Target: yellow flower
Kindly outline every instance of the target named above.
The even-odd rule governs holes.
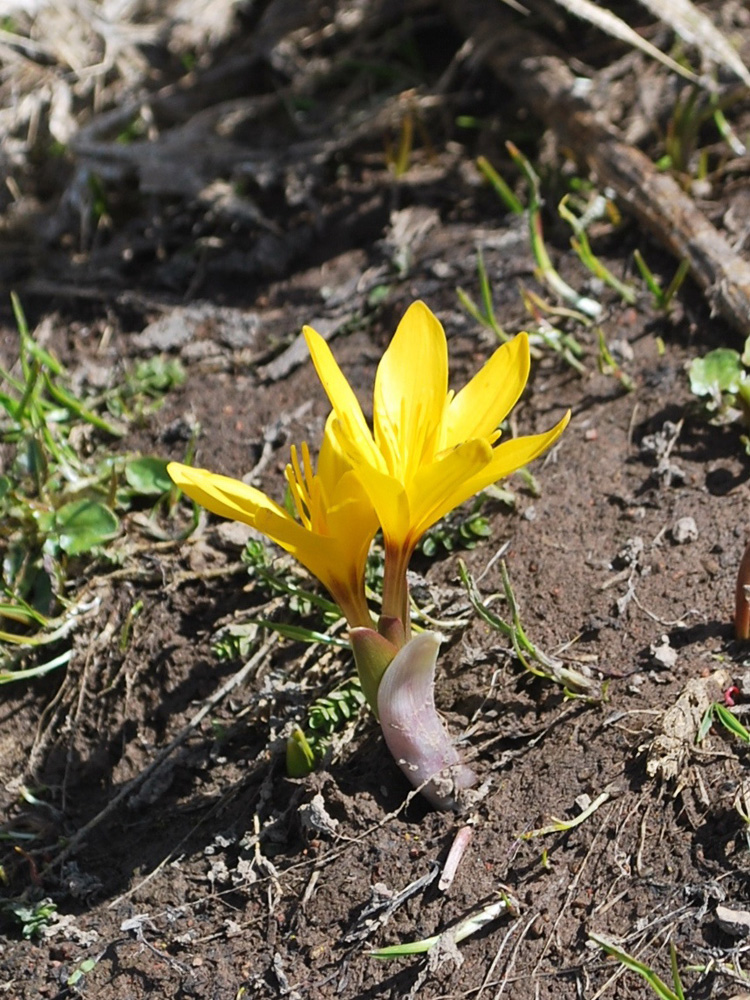
[[[411,554],[423,533],[448,512],[479,491],[536,458],[556,441],[569,421],[569,412],[549,432],[502,441],[498,427],[520,397],[529,373],[528,335],[522,333],[496,350],[480,371],[456,394],[448,389],[448,354],[445,334],[439,321],[423,302],[417,300],[409,307],[377,368],[373,402],[373,432],[369,427],[354,393],[336,362],[325,340],[310,327],[303,328],[312,359],[333,408],[332,435],[345,460],[349,462],[373,505],[383,531],[386,553],[383,616],[400,618],[408,633],[407,594],[403,581]]]
[[[318,461],[317,473],[313,472],[308,446],[303,444],[299,455],[294,445],[291,450],[291,462],[286,468],[286,477],[298,519],[291,517],[287,511],[259,490],[234,479],[174,462],[168,465],[167,470],[174,483],[192,499],[214,513],[250,525],[270,538],[291,554],[324,584],[352,626],[370,627],[372,623],[364,592],[364,568],[370,544],[377,528],[375,512],[361,485],[332,440],[329,419]]]

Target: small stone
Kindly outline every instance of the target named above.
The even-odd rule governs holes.
[[[678,544],[682,544],[694,541],[699,537],[699,532],[694,518],[690,516],[686,516],[678,519],[672,527],[671,532],[673,540]]]
[[[659,644],[653,642],[650,646],[650,653],[654,661],[659,665],[668,669],[672,669],[675,665],[678,657],[677,651],[670,646],[669,638],[666,634],[662,634]]]
[[[742,938],[747,937],[750,933],[750,911],[735,909],[719,904],[716,909],[715,914],[716,922],[722,930],[734,937]]]

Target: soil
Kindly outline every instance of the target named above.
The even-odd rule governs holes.
[[[148,185],[144,172],[112,172],[109,220],[83,245],[60,222],[60,190],[38,165],[19,179],[39,203],[6,229],[2,265],[44,342],[87,384],[102,368],[113,381],[140,359],[162,353],[181,359],[189,376],[116,447],[182,461],[197,428],[196,464],[252,481],[280,499],[290,443],[319,440],[328,405],[298,336],[304,322],[324,332],[367,411],[377,362],[408,303],[423,298],[446,326],[454,385],[463,384],[498,343],[458,302],[457,286],[479,299],[476,249],[481,247],[500,322],[511,333],[530,323],[518,287],[555,301],[536,275],[524,218],[510,215],[471,165],[479,152],[507,164],[501,141],[509,135],[544,169],[546,237],[561,274],[605,305],[597,325],[557,318],[584,347],[582,374],[551,349],[540,351],[512,426],[518,434],[548,429],[569,407],[573,417],[558,446],[532,468],[538,489],[517,474],[507,482],[515,504],[485,500],[491,535],[471,549],[415,558],[413,591],[445,633],[436,692],[438,705],[483,782],[471,815],[435,812],[410,791],[365,710],[308,778],[286,777],[285,739],[313,700],[331,691],[354,670],[347,650],[285,641],[266,629],[249,630],[248,647],[218,655],[222,629],[263,618],[298,623],[293,610],[240,558],[248,533],[206,515],[189,535],[191,507],[129,516],[112,562],[82,562],[73,589],[87,598],[66,669],[6,686],[0,718],[4,898],[14,903],[54,900],[56,913],[30,941],[8,920],[0,947],[0,996],[12,998],[343,998],[645,998],[655,994],[645,981],[605,955],[590,935],[613,941],[671,982],[669,944],[673,943],[687,996],[728,998],[749,993],[744,965],[750,893],[748,753],[744,744],[717,725],[696,745],[697,721],[711,702],[750,698],[747,650],[733,638],[734,577],[747,540],[748,463],[736,426],[713,426],[690,391],[685,364],[715,346],[743,346],[688,281],[668,312],[657,310],[644,289],[630,306],[584,271],[553,208],[571,165],[487,70],[455,58],[462,41],[439,8],[421,2],[408,26],[385,4],[373,5],[378,27],[333,39],[349,55],[397,66],[395,91],[380,86],[377,76],[323,76],[294,112],[248,115],[232,141],[250,164],[252,150],[276,150],[265,182],[248,176],[234,203]],[[258,55],[259,25],[245,12],[202,57],[184,91],[206,105],[174,113],[184,125],[216,105],[205,84],[233,59],[250,58],[257,71],[234,88],[220,76],[223,101],[268,98],[294,58],[335,60],[317,21],[278,30],[277,44]],[[568,698],[558,685],[525,669],[505,638],[475,614],[457,572],[463,559],[485,599],[502,592],[502,553],[526,633],[537,646],[602,685],[601,699]],[[630,262],[639,248],[666,283],[677,266],[626,219],[599,223],[594,251],[611,269],[642,289]],[[377,961],[370,950],[442,934],[504,897],[507,910],[456,946],[448,933],[428,955]],[[404,176],[396,177],[382,144],[400,140],[389,100],[414,77],[415,148]],[[702,204],[711,219],[723,220],[747,179],[714,185]],[[451,886],[442,891],[437,880],[453,841],[469,824],[472,834]],[[337,151],[324,145],[343,126],[339,106],[367,108],[369,127],[349,130]],[[182,68],[153,54],[153,91],[181,78]],[[15,332],[9,312],[2,314],[2,363],[14,362]],[[741,136],[750,128],[747,96],[732,106],[732,124]],[[635,60],[634,69],[670,85],[667,70]],[[591,62],[600,66],[622,50],[599,41]],[[454,122],[469,111],[485,124],[468,134]],[[616,363],[598,365],[599,328]],[[727,24],[737,4],[708,5]],[[634,112],[622,85],[618,121]],[[19,256],[18,227],[34,237]],[[215,180],[239,182],[223,162]],[[292,131],[296,162],[283,152]],[[305,624],[325,627],[308,608]],[[423,59],[408,62],[409,42]]]

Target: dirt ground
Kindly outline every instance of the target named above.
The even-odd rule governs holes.
[[[280,500],[290,443],[319,439],[328,405],[298,335],[304,322],[324,333],[367,410],[376,364],[408,303],[423,298],[447,329],[454,385],[472,375],[498,341],[460,306],[457,286],[478,299],[477,248],[482,249],[498,319],[511,333],[530,325],[520,288],[557,303],[535,272],[525,217],[510,214],[473,165],[484,154],[524,191],[503,145],[511,137],[542,172],[547,243],[564,279],[604,304],[596,324],[556,318],[583,345],[582,373],[551,349],[540,350],[512,426],[519,434],[547,429],[570,407],[573,419],[556,448],[531,468],[539,488],[512,476],[514,503],[484,502],[492,533],[472,549],[414,559],[414,594],[446,633],[436,702],[484,783],[471,820],[473,835],[451,886],[442,892],[437,877],[466,816],[434,812],[413,796],[365,711],[319,769],[303,780],[285,776],[285,739],[314,699],[334,689],[354,668],[347,650],[292,642],[257,628],[244,648],[219,656],[222,629],[260,618],[296,622],[294,611],[240,560],[247,532],[206,516],[186,539],[191,510],[185,501],[150,534],[144,511],[128,516],[113,561],[82,562],[74,586],[91,600],[72,637],[72,656],[66,670],[4,686],[0,717],[3,896],[12,903],[54,900],[57,913],[28,941],[8,919],[0,943],[0,996],[19,1000],[285,997],[557,1000],[654,997],[649,984],[605,955],[590,935],[613,941],[671,982],[669,944],[673,942],[687,997],[740,998],[750,993],[746,959],[750,904],[750,790],[747,747],[717,726],[696,746],[694,721],[733,684],[739,706],[750,697],[747,651],[733,639],[734,577],[747,540],[748,464],[737,426],[711,426],[688,384],[686,363],[713,348],[744,343],[689,278],[668,313],[656,308],[631,263],[638,248],[666,283],[677,266],[623,209],[621,222],[603,218],[591,231],[597,256],[640,290],[630,305],[584,270],[553,207],[580,168],[479,60],[458,57],[464,39],[443,8],[422,1],[402,13],[391,4],[247,5],[213,24],[154,30],[143,44],[136,83],[132,50],[119,49],[95,109],[85,88],[73,95],[80,128],[58,165],[7,145],[0,281],[20,295],[33,326],[85,387],[158,353],[181,359],[188,377],[116,447],[182,461],[197,427],[196,464],[253,481]],[[684,92],[667,71],[558,13],[539,30],[577,58],[576,73],[630,60],[612,91],[611,121],[634,132],[646,83],[654,95],[654,119],[641,127],[639,145],[655,160],[663,151],[664,113]],[[502,591],[498,552],[505,558],[526,633],[540,648],[602,684],[602,699],[566,699],[558,686],[523,669],[505,638],[475,615],[457,571],[462,558],[485,597]],[[721,165],[693,195],[741,256],[749,161],[720,152],[714,133],[699,141]],[[427,955],[379,962],[370,949],[440,934],[503,897],[513,899],[509,911],[457,945],[447,937]],[[750,21],[741,3],[703,5],[749,61]],[[0,355],[10,365],[18,348],[10,309],[2,303]],[[750,99],[744,91],[726,112],[738,136],[750,135]],[[94,225],[75,195],[98,190],[106,191],[106,210]],[[406,169],[399,177],[393,163],[407,116],[415,131]],[[145,108],[133,142],[116,144],[126,108]],[[591,803],[596,807],[572,828],[524,838],[559,819],[573,820]],[[600,328],[617,367],[597,365]]]

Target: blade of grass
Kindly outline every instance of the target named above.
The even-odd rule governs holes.
[[[479,170],[491,185],[499,197],[510,211],[515,214],[520,215],[524,214],[524,206],[502,177],[498,173],[484,155],[477,158],[476,164]]]
[[[263,627],[276,633],[287,639],[308,643],[318,643],[339,648],[350,649],[349,641],[319,631],[285,623],[275,622],[265,619],[248,620],[248,624],[254,624]]]
[[[583,263],[594,275],[614,289],[626,303],[633,305],[636,300],[636,290],[620,280],[596,257],[591,247],[587,232],[581,222],[567,206],[571,195],[565,195],[559,204],[558,211],[562,218],[570,224],[575,234],[571,241],[571,245]]]
[[[662,63],[674,72],[694,83],[699,82],[699,78],[692,72],[661,51],[641,36],[623,20],[599,4],[588,0],[554,0],[560,5],[576,16],[594,25],[599,29]],[[658,0],[658,7],[655,12],[659,18],[663,17],[666,0]],[[645,5],[650,6],[649,0],[640,0]]]
[[[55,383],[45,374],[44,379],[46,388],[54,400],[66,408],[73,414],[96,428],[116,437],[121,437],[126,433],[126,429],[114,425],[102,418],[79,401],[71,394]]]
[[[615,958],[628,969],[640,975],[651,987],[661,1000],[684,1000],[684,996],[681,996],[668,987],[658,975],[651,968],[597,935],[591,934],[590,938],[609,955]]]
[[[520,839],[528,840],[554,833],[566,832],[580,825],[598,810],[600,806],[607,802],[611,796],[609,792],[605,790],[585,809],[577,816],[570,820],[562,820],[552,816],[550,824],[544,827],[529,831],[520,835]]]
[[[4,671],[0,670],[0,685],[42,676],[60,667],[65,665],[70,661],[72,654],[72,650],[68,650],[55,658],[43,664],[36,665],[35,667],[23,669],[15,671]]]
[[[530,162],[512,142],[507,142],[506,146],[511,156],[527,180],[529,192],[528,219],[532,249],[537,265],[540,278],[558,295],[588,317],[594,319],[600,315],[602,308],[600,304],[592,299],[581,295],[565,282],[553,266],[544,242],[541,214],[541,200],[539,190],[539,179]]]
[[[11,303],[15,319],[21,340],[22,348],[26,348],[31,356],[37,359],[39,363],[49,368],[55,375],[65,375],[65,368],[53,355],[48,352],[35,341],[30,333],[24,312],[19,298],[15,292],[11,292]],[[26,378],[26,372],[23,366],[29,362],[23,355],[22,350],[21,364]]]
[[[505,911],[515,916],[518,912],[518,904],[510,895],[504,895],[502,899],[486,906],[481,910],[458,924],[453,932],[447,932],[456,944],[481,930],[488,924],[499,918]],[[432,949],[439,941],[442,935],[435,935],[422,940],[398,945],[389,946],[369,952],[370,956],[382,960],[426,953]]]

